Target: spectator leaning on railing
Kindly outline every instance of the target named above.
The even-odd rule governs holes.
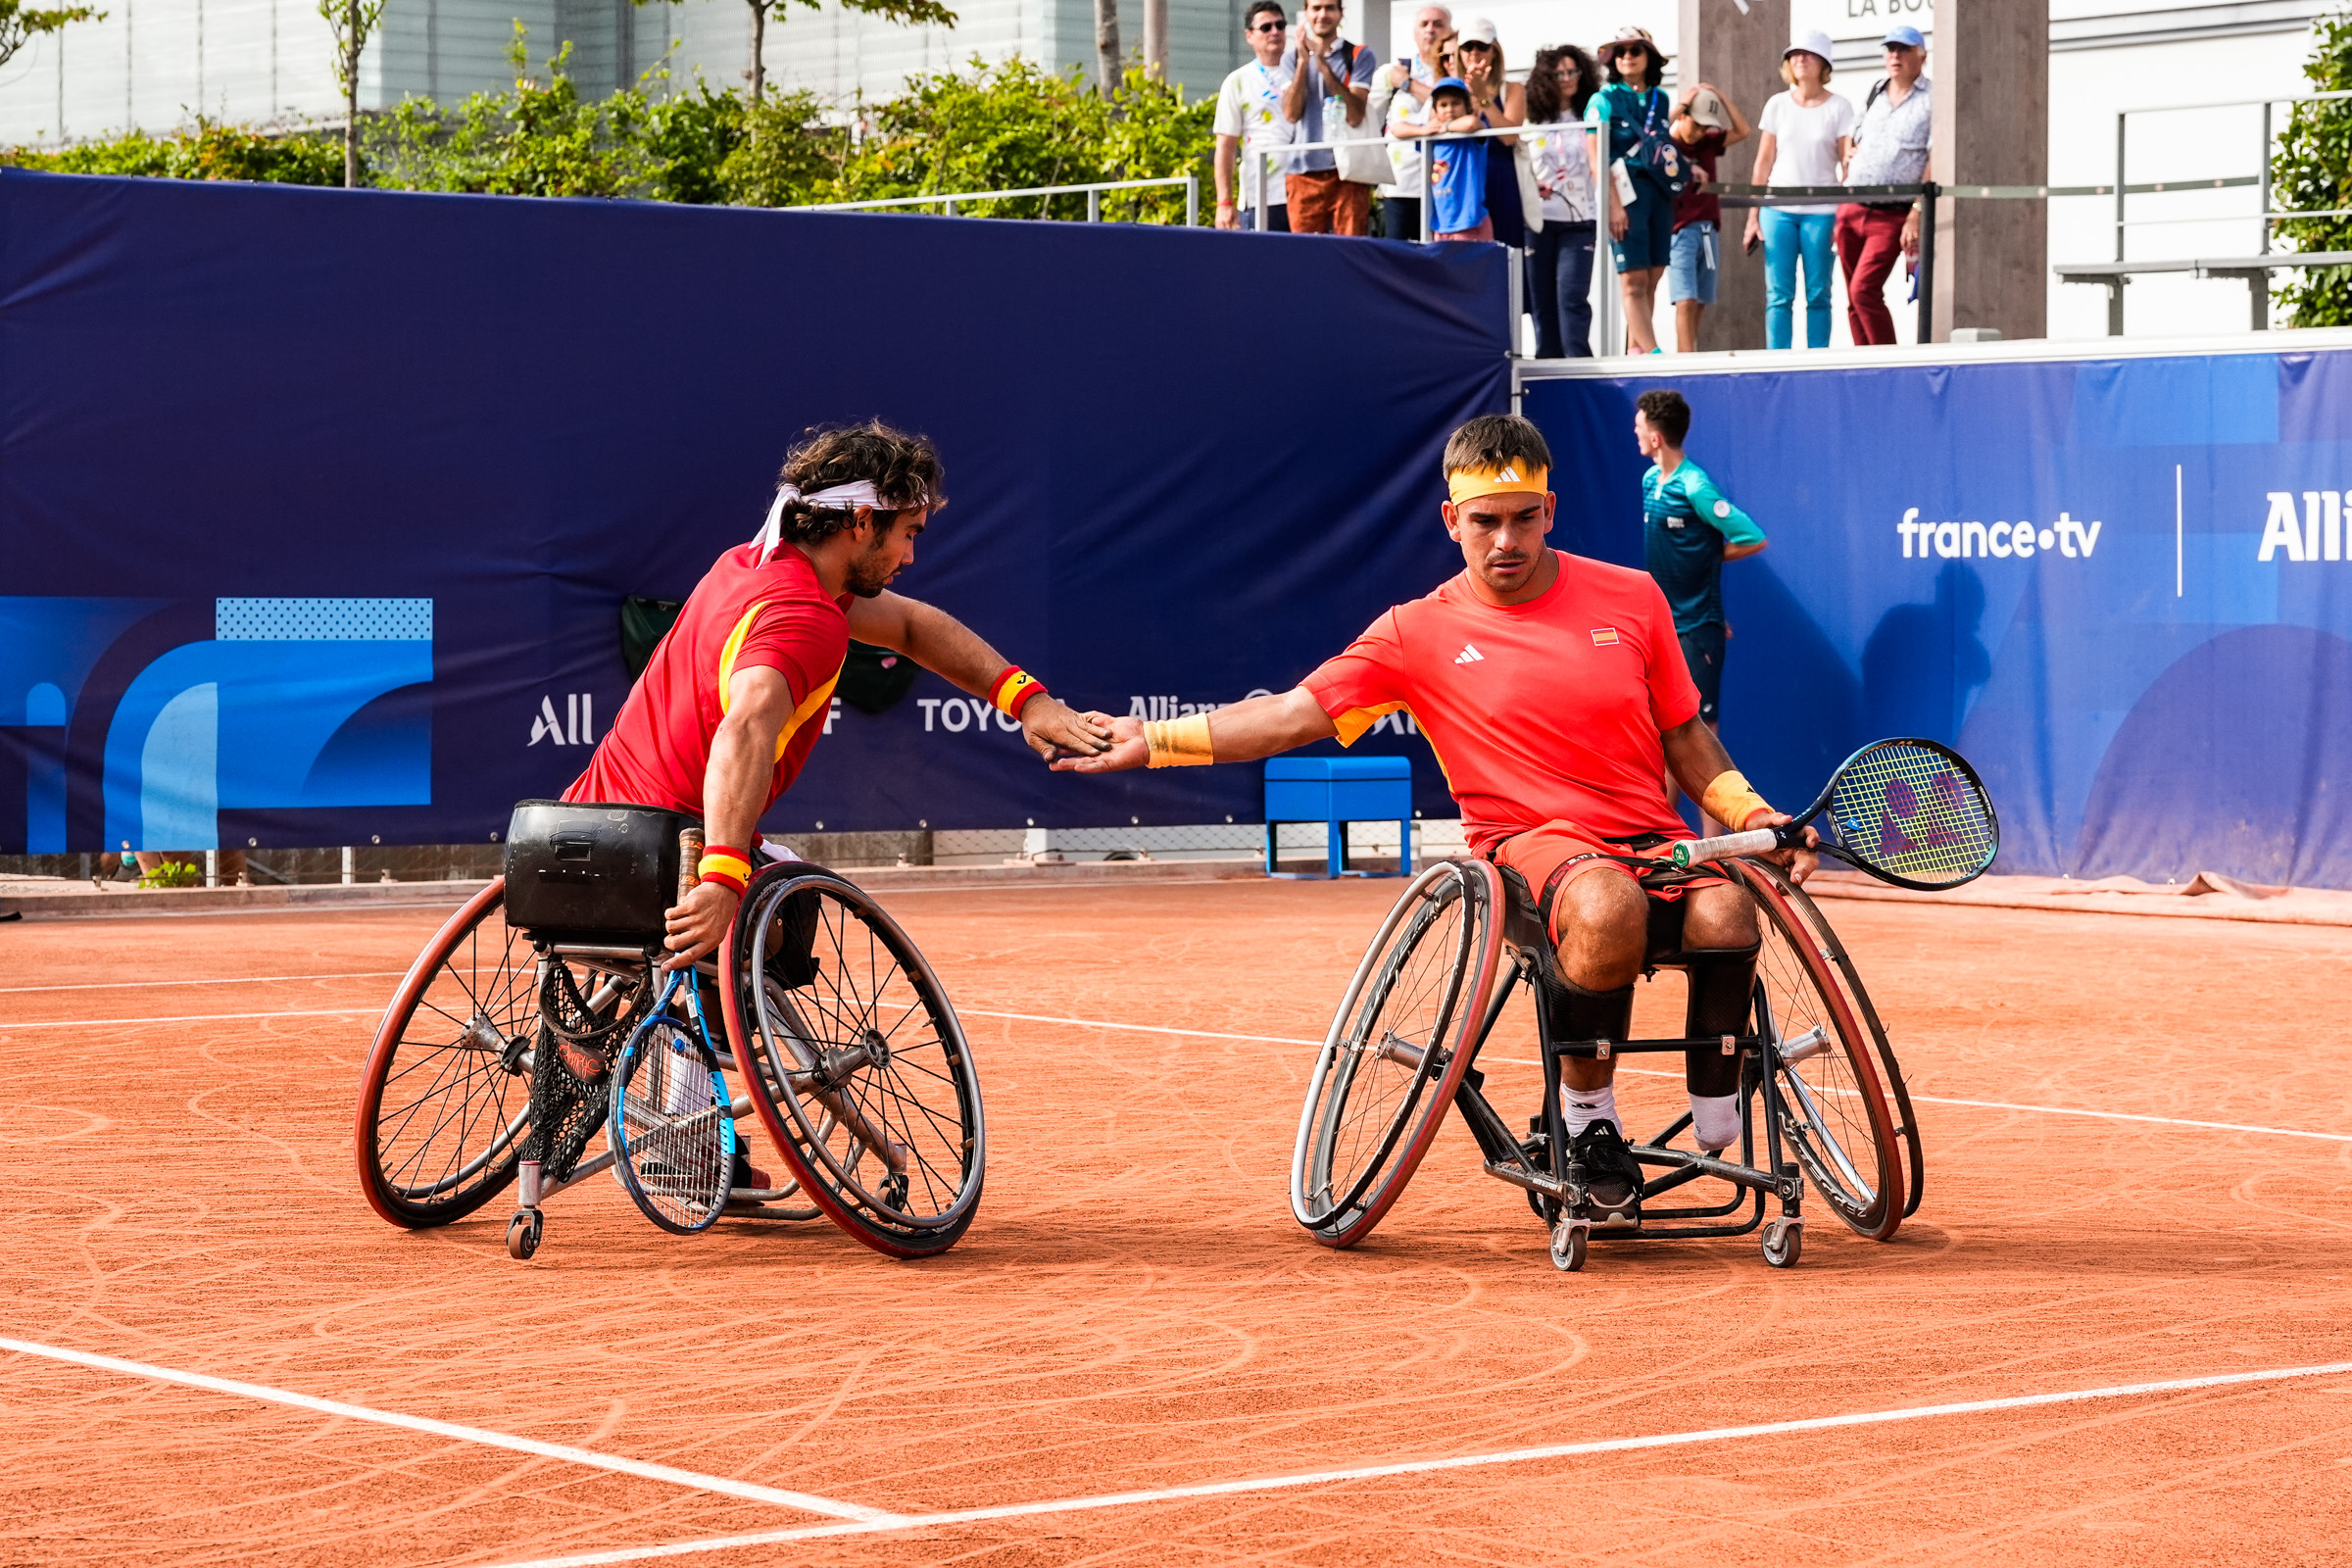
[[[1289,79],[1284,58],[1288,22],[1277,0],[1253,0],[1244,20],[1245,37],[1255,57],[1227,75],[1220,89],[1212,123],[1215,139],[1216,227],[1287,231],[1286,164],[1277,160],[1265,177],[1266,214],[1252,211],[1259,180],[1248,155],[1239,160],[1239,193],[1235,191],[1237,150],[1247,155],[1296,140],[1295,129],[1283,115],[1282,98]]]
[[[1391,127],[1394,138],[1426,138],[1433,236],[1439,241],[1492,241],[1494,229],[1486,203],[1486,168],[1494,143],[1515,144],[1515,137],[1473,137],[1463,134],[1484,128],[1479,116],[1472,111],[1469,88],[1459,77],[1447,76],[1433,85],[1430,120],[1425,125]]]
[[[1380,186],[1382,235],[1395,240],[1417,241],[1421,236],[1421,150],[1419,140],[1396,138],[1395,127],[1427,123],[1429,94],[1435,82],[1450,73],[1441,67],[1441,55],[1453,33],[1450,10],[1434,5],[1421,8],[1414,18],[1415,59],[1396,63],[1376,73],[1367,107],[1367,119],[1378,119],[1387,136],[1394,182]]]
[[[1537,52],[1525,90],[1529,133],[1522,137],[1542,204],[1542,227],[1534,234],[1527,262],[1529,309],[1536,321],[1537,358],[1591,357],[1592,276],[1594,259],[1593,177],[1583,121],[1587,104],[1597,88],[1597,72],[1591,55],[1570,44]]]
[[[1922,74],[1926,56],[1923,35],[1913,27],[1897,24],[1884,38],[1887,76],[1872,88],[1856,130],[1845,183],[1857,186],[1922,183],[1930,178],[1931,82]],[[1890,201],[1847,203],[1837,209],[1834,240],[1846,279],[1850,332],[1855,344],[1892,344],[1897,340],[1884,291],[1897,255],[1917,257],[1922,204],[1918,198],[1898,198]]]
[[[1295,139],[1304,144],[1340,140],[1363,122],[1377,58],[1371,49],[1342,39],[1339,32],[1345,10],[1342,0],[1305,0],[1300,11],[1300,26],[1284,61],[1292,71],[1282,101],[1283,116],[1299,132]],[[1301,152],[1286,178],[1292,232],[1367,235],[1372,186],[1344,179],[1333,150]]]
[[[1700,188],[1717,180],[1717,159],[1724,150],[1746,139],[1752,130],[1733,100],[1712,84],[1702,82],[1684,87],[1675,106],[1671,134],[1684,149],[1696,175],[1690,187],[1676,197],[1668,293],[1674,312],[1679,352],[1696,352],[1703,309],[1716,300],[1720,252],[1721,198]]]
[[[1826,31],[1812,30],[1800,35],[1784,53],[1781,72],[1788,89],[1768,99],[1757,122],[1762,133],[1754,167],[1754,182],[1768,186],[1825,186],[1838,184],[1851,149],[1853,108],[1844,98],[1830,91],[1832,43]],[[1832,255],[1836,203],[1782,205],[1750,209],[1744,243],[1752,250],[1760,237],[1766,251],[1766,347],[1783,350],[1792,345],[1795,279],[1800,255],[1804,272],[1808,347],[1827,348],[1830,339]]]
[[[1674,197],[1659,171],[1659,158],[1670,147],[1670,107],[1659,85],[1666,62],[1647,29],[1629,25],[1601,49],[1605,84],[1589,103],[1587,117],[1594,163],[1604,172],[1599,183],[1626,316],[1627,353],[1645,354],[1658,351],[1653,320],[1656,287],[1671,259]]]

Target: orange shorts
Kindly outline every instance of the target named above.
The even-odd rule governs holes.
[[[1524,878],[1545,920],[1547,933],[1557,942],[1556,915],[1558,890],[1576,877],[1605,867],[1634,879],[1652,900],[1677,902],[1690,887],[1729,882],[1729,877],[1707,865],[1687,871],[1677,870],[1663,853],[1673,841],[1657,834],[1605,840],[1571,820],[1559,819],[1514,835],[1493,846],[1485,855],[1497,865],[1514,869]]]

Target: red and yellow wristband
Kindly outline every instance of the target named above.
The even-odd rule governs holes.
[[[699,880],[717,883],[730,889],[740,898],[746,890],[752,868],[745,852],[726,846],[709,846],[698,863],[697,872]]]
[[[1003,713],[1017,720],[1027,703],[1037,697],[1047,695],[1043,685],[1017,665],[1009,665],[997,678],[989,690],[988,701]]]

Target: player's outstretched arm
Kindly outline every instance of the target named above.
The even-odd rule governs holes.
[[[850,634],[858,640],[902,653],[974,696],[997,700],[997,682],[1012,665],[956,618],[931,606],[886,591],[872,598],[854,600],[848,612]],[[1099,713],[1080,714],[1040,688],[1020,705],[1018,715],[1028,745],[1049,761],[1065,755],[1089,757],[1104,753],[1112,743],[1108,717]]]
[[[1183,759],[1192,761],[1237,762],[1258,760],[1337,734],[1335,724],[1314,697],[1303,687],[1280,694],[1249,699],[1197,718],[1205,725],[1211,755]],[[1063,759],[1054,762],[1054,769],[1097,773],[1148,766],[1152,760],[1145,721],[1123,716],[1112,721],[1113,744],[1102,755]],[[1169,727],[1195,723],[1194,719],[1169,720]]]
[[[1714,808],[1710,797],[1719,781],[1736,781],[1738,793],[1756,803],[1740,812],[1743,819],[1725,823],[1736,831],[1782,825],[1792,819],[1787,813],[1773,810],[1749,790],[1712,728],[1696,716],[1660,734],[1668,766],[1687,794]],[[1818,867],[1818,856],[1807,850],[1790,849],[1763,857],[1789,868],[1793,880],[1801,883]],[[1818,843],[1818,835],[1810,827],[1805,830],[1807,844]]]

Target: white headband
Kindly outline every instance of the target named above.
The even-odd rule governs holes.
[[[861,506],[880,511],[908,510],[894,507],[882,498],[871,481],[861,480],[830,487],[807,496],[790,484],[781,487],[775,497],[757,542],[760,547],[760,559],[762,563],[781,543],[781,515],[788,503],[802,501],[819,510],[842,510]]]

